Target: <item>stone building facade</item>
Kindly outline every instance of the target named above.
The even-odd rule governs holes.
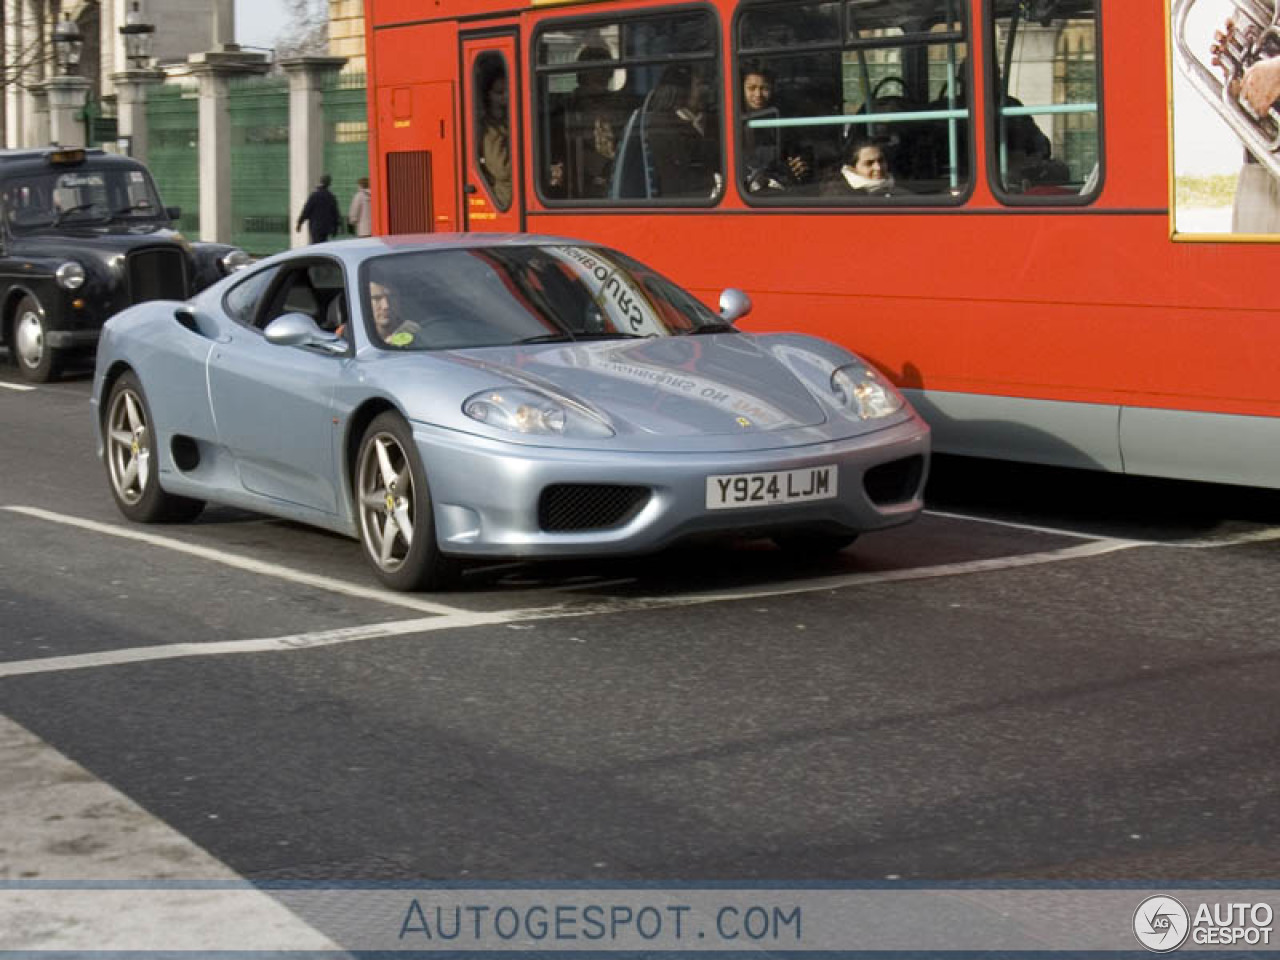
[[[364,4],[364,0],[329,0],[329,55],[346,58],[347,63],[344,69],[350,72],[366,73]]]
[[[77,74],[89,82],[86,97],[95,106],[115,97],[114,75],[128,69],[122,36],[118,30],[134,2],[145,20],[155,25],[152,54],[160,65],[183,62],[193,53],[215,49],[234,40],[234,0],[2,0],[4,19],[3,45],[5,88],[2,106],[4,146],[14,147],[48,143],[46,84],[59,73],[53,59],[52,34],[56,22],[65,16],[75,21],[83,37],[82,61]]]

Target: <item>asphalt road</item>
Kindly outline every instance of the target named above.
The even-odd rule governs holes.
[[[867,536],[835,559],[798,567],[765,545],[676,551],[638,561],[482,566],[454,593],[403,597],[380,590],[351,540],[254,515],[212,508],[193,526],[133,527],[116,513],[92,446],[86,378],[20,391],[8,367],[0,375],[0,715],[33,738],[23,750],[49,750],[249,880],[704,881],[1259,879],[1276,876],[1280,776],[1272,759],[1280,745],[1280,494],[950,460],[938,461],[924,518],[908,527]],[[84,876],[96,853],[85,823],[44,822],[39,842],[14,834],[41,817],[12,810],[0,822],[0,879]],[[36,811],[53,800],[36,780],[22,797]],[[150,870],[122,857],[106,873]]]

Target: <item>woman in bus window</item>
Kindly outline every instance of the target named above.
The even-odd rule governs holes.
[[[810,165],[799,153],[788,148],[782,129],[754,128],[749,123],[754,119],[774,119],[780,116],[779,110],[773,105],[774,77],[771,71],[758,62],[750,61],[742,66],[744,115],[743,141],[746,165],[746,185],[749,192],[758,192],[762,190],[784,190],[809,178]]]
[[[504,210],[510,206],[512,194],[511,156],[507,104],[507,83],[505,72],[495,69],[486,79],[483,88],[484,112],[482,122],[481,147],[481,163],[497,206]]]
[[[822,192],[823,196],[886,196],[899,195],[910,192],[897,186],[890,170],[889,161],[881,145],[875,140],[865,138],[855,140],[849,150],[847,163],[841,167],[837,174],[824,184]]]

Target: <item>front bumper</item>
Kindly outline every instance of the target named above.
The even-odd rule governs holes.
[[[762,536],[793,530],[854,534],[909,522],[923,509],[923,490],[928,471],[930,429],[914,415],[907,421],[852,439],[776,449],[726,453],[650,453],[567,450],[509,444],[414,423],[414,437],[427,472],[440,548],[446,553],[473,556],[546,556],[620,555],[653,552],[686,537],[711,534]],[[837,465],[836,498],[778,505],[711,510],[706,507],[706,479],[713,475],[797,470],[827,464]],[[545,488],[559,484],[592,484],[648,487],[650,496],[641,510],[614,528],[551,532],[540,528],[539,501]],[[908,489],[899,496],[872,498],[864,478],[871,469],[914,459],[919,463]]]
[[[48,330],[45,337],[48,346],[57,350],[81,350],[88,351],[93,349],[99,341],[101,332],[99,328],[89,330]]]

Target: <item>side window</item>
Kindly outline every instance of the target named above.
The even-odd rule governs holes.
[[[967,92],[967,5],[965,0],[848,0],[844,2],[764,3],[744,7],[735,25],[737,64],[735,77],[740,189],[748,202],[903,203],[958,203],[968,192],[971,106]]]
[[[535,37],[536,63],[537,185],[543,200],[626,204],[647,203],[713,205],[723,193],[719,64],[716,21],[709,11],[700,10],[545,28]]]
[[[279,272],[279,267],[271,267],[252,273],[234,286],[223,297],[223,307],[228,316],[235,322],[246,326],[254,326],[259,304]]]
[[[1025,1],[997,0],[987,8],[995,14],[989,26],[992,62],[988,66],[994,106],[993,185],[999,198],[1010,203],[1086,202],[1096,196],[1099,187],[1102,156],[1098,108],[1101,98],[1097,0],[1081,0],[1057,15],[1029,17]]]
[[[478,115],[473,118],[474,129],[480,133],[476,138],[477,166],[481,171],[495,206],[502,211],[509,210],[512,200],[512,173],[509,98],[509,86],[505,62],[499,53],[486,53],[476,59],[472,78],[475,108]]]
[[[776,3],[747,6],[737,20],[737,121],[740,189],[749,202],[869,202],[957,202],[969,192],[969,98],[965,91],[967,49],[965,0],[851,0],[847,3]]]

